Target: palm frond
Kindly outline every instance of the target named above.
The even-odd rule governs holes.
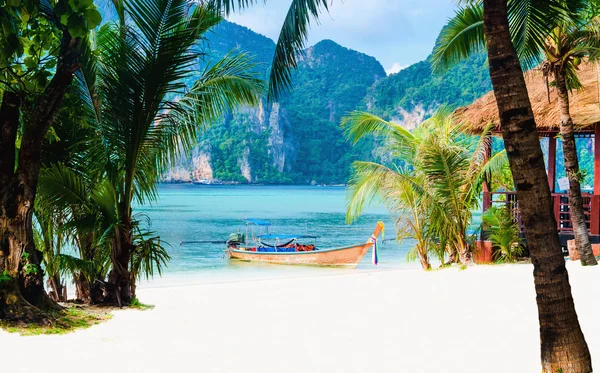
[[[584,5],[583,0],[508,0],[508,14],[511,36],[524,70],[528,70],[539,64],[543,59],[543,53],[550,30],[574,17],[577,17]],[[435,47],[431,62],[434,71],[441,72],[473,53],[484,50],[485,42],[483,31],[483,5],[481,1],[472,0],[460,2],[465,6],[458,9],[455,15],[441,32]]]
[[[361,139],[368,135],[372,135],[398,138],[408,142],[413,140],[414,138],[413,134],[400,125],[392,122],[389,122],[375,115],[366,112],[354,111],[343,118],[341,124],[343,130],[346,137],[355,144]]]
[[[432,69],[436,72],[442,72],[462,60],[468,58],[471,54],[485,50],[485,40],[483,18],[483,4],[476,3],[469,6],[458,9],[455,15],[441,31],[431,59]]]
[[[155,157],[163,169],[171,162],[175,161],[181,152],[187,152],[196,144],[198,135],[211,125],[221,120],[224,113],[244,105],[254,106],[258,104],[264,91],[264,85],[252,68],[256,66],[246,54],[228,55],[206,68],[188,93],[175,103],[171,104],[169,110],[160,114],[157,123],[148,132],[148,141],[143,144],[142,149],[146,155],[146,159],[150,160],[148,167],[155,167],[151,160]],[[145,181],[138,178],[138,182],[142,183]],[[155,182],[151,179],[148,184]]]
[[[291,4],[283,24],[276,46],[271,68],[268,95],[269,100],[276,101],[280,98],[281,94],[292,86],[292,77],[293,71],[298,65],[298,57],[304,50],[311,21],[318,19],[322,9],[328,11],[328,0],[292,0]]]
[[[261,2],[265,3],[266,0],[261,1],[259,0],[208,0],[209,4],[225,14],[225,15],[229,15],[237,11],[240,11],[249,7],[256,4],[256,3]]]
[[[163,269],[171,258],[166,249],[162,244],[160,238],[153,232],[138,228],[134,236],[135,249],[133,250],[130,268],[133,275],[138,279],[144,278],[148,279],[154,276],[155,270],[161,276]]]
[[[508,4],[509,24],[511,32],[511,36],[524,70],[528,70],[536,66],[542,61],[544,57],[543,53],[549,32],[555,27],[571,18],[576,17],[583,5],[583,0],[509,0]]]
[[[381,137],[390,142],[389,147],[391,151],[391,155],[404,161],[411,162],[415,154],[417,141],[415,134],[398,124],[387,121],[375,115],[366,112],[354,111],[349,114],[342,119],[341,124],[345,137],[353,143],[356,144],[363,138],[367,136],[372,136]]]
[[[371,162],[362,162],[358,161],[353,163],[353,173],[348,185],[347,196],[347,206],[346,221],[350,223],[356,220],[361,214],[365,206],[370,204],[375,198],[387,192],[394,190],[394,186],[397,182],[398,174],[394,171],[382,165]]]
[[[96,33],[92,30],[89,38],[82,38],[79,47],[79,57],[80,67],[75,73],[75,82],[74,86],[83,104],[88,121],[92,125],[100,122],[101,111],[100,104],[97,93],[96,79],[97,75],[97,67],[98,63],[92,45],[92,39]]]
[[[61,254],[57,257],[58,263],[58,267],[60,271],[63,275],[68,274],[72,275],[78,273],[82,273],[88,278],[93,277],[94,269],[94,263],[91,261],[85,260],[66,254]]]
[[[87,186],[87,184],[83,177],[61,163],[59,163],[41,170],[38,185],[38,193],[41,204],[52,205],[60,209],[66,209],[74,205],[86,205],[90,191]]]
[[[318,22],[318,18],[322,11],[329,11],[329,6],[328,0],[292,0],[278,38],[272,63],[269,82],[268,97],[270,101],[278,101],[284,92],[291,88],[293,71],[298,65],[298,58],[305,48],[311,22]],[[261,1],[258,0],[209,0],[208,4],[227,15],[244,9]]]

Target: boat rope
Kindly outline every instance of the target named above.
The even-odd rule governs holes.
[[[225,244],[228,242],[220,240],[219,241],[211,240],[203,240],[201,241],[180,241],[180,246],[184,246],[184,244],[201,244],[205,243],[216,244]]]

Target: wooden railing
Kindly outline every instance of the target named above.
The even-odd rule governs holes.
[[[568,194],[562,193],[553,193],[552,195],[554,206],[554,213],[558,230],[562,233],[569,233],[573,231],[570,214],[568,200]],[[490,200],[486,205],[497,206],[507,206],[512,212],[515,219],[523,231],[523,224],[519,208],[517,197],[515,192],[491,192],[488,197]],[[590,222],[592,214],[592,195],[584,192],[583,197],[583,203],[587,226],[590,228]]]

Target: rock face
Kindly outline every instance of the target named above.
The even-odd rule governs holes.
[[[249,182],[253,182],[252,178],[251,169],[249,162],[249,156],[250,150],[247,148],[245,148],[242,156],[239,160],[240,174]]]
[[[242,108],[226,116],[221,123],[214,126],[203,134],[190,160],[184,157],[164,176],[167,181],[184,181],[200,179],[258,183],[278,183],[343,182],[352,159],[343,155],[351,151],[350,145],[344,141],[339,124],[342,116],[356,107],[374,82],[385,75],[383,67],[373,58],[340,46],[327,39],[308,49],[300,58],[299,66],[293,77],[294,88],[281,102],[269,103],[265,100],[256,108]],[[208,43],[213,53],[213,58],[220,58],[232,49],[247,51],[255,55],[260,67],[256,69],[265,79],[274,51],[274,42],[240,26],[224,21],[210,37]]]
[[[272,158],[272,165],[276,168],[278,172],[290,171],[290,164],[285,162],[293,156],[294,150],[292,146],[293,141],[289,137],[289,133],[284,133],[284,128],[289,128],[289,121],[285,112],[281,107],[279,103],[273,103],[269,117],[269,132],[270,130],[268,141],[269,153]]]
[[[213,180],[213,171],[210,162],[210,154],[204,153],[200,153],[197,155],[192,157],[193,177],[195,181],[206,180]]]
[[[181,155],[176,165],[174,166],[164,175],[163,180],[166,182],[190,182],[213,181],[213,171],[211,165],[210,153],[203,152],[198,149],[194,149],[191,157],[187,157],[186,155]]]

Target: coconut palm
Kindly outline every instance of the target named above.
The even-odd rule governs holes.
[[[485,132],[477,143],[473,144],[473,139],[462,135],[462,126],[454,122],[449,108],[443,107],[411,133],[399,125],[384,120],[368,113],[356,112],[345,118],[343,125],[348,138],[355,143],[368,134],[386,137],[393,158],[407,165],[403,168],[386,166],[370,162],[355,162],[354,175],[350,182],[347,218],[352,221],[359,216],[365,203],[378,196],[398,218],[397,223],[400,236],[410,232],[417,242],[412,255],[418,256],[424,269],[429,269],[428,248],[434,248],[440,241],[453,259],[459,258],[463,264],[471,263],[467,231],[471,221],[473,208],[477,205],[482,184],[492,171],[500,170],[505,155],[502,151],[486,162],[485,152],[488,145],[490,128]],[[404,212],[409,212],[408,218],[404,219]]]
[[[505,146],[510,164],[526,235],[528,248],[535,266],[534,277],[539,318],[541,347],[541,362],[544,373],[553,373],[560,371],[567,373],[588,373],[592,371],[590,353],[580,326],[572,297],[571,289],[554,217],[553,205],[549,188],[538,134],[518,54],[511,38],[510,24],[515,15],[509,17],[507,0],[484,0],[484,35],[486,42],[492,83],[498,109]],[[541,3],[531,1],[533,6],[541,10],[563,6],[561,0],[548,0]]]
[[[218,23],[222,18],[212,7],[183,0],[136,0],[124,2],[119,22],[108,23],[98,31],[95,44],[97,60],[95,83],[88,93],[90,121],[95,122],[98,136],[89,140],[87,152],[79,160],[78,168],[101,173],[112,190],[117,224],[113,226],[114,241],[110,253],[112,268],[107,280],[113,289],[112,300],[120,304],[128,304],[132,299],[131,286],[135,276],[131,276],[131,261],[140,247],[136,242],[138,221],[134,218],[132,202],[144,203],[155,199],[157,183],[161,173],[174,158],[194,145],[198,132],[220,118],[226,110],[241,105],[256,105],[263,91],[263,83],[251,72],[253,65],[245,55],[230,56],[211,64],[194,76],[194,68],[202,54],[196,45],[206,31]],[[190,87],[185,86],[183,80],[195,76],[197,81]]]
[[[349,183],[347,218],[348,223],[355,221],[361,213],[364,204],[379,197],[396,219],[396,232],[398,240],[408,237],[415,239],[416,243],[408,255],[407,259],[418,258],[423,269],[427,270],[431,269],[429,253],[434,243],[428,229],[427,215],[433,208],[426,201],[427,196],[420,188],[415,176],[405,170],[390,168],[380,164],[369,162],[355,162],[353,166],[354,170],[353,175]],[[409,216],[403,215],[408,212]]]
[[[578,3],[563,3],[563,11],[560,16],[546,19],[545,22],[522,22],[521,19],[544,18],[545,14],[536,14],[536,9],[522,6],[526,2],[521,0],[509,2],[508,13],[512,20],[510,24],[514,43],[521,58],[521,63],[526,67],[531,67],[543,59],[541,67],[546,77],[553,75],[558,94],[558,109],[561,113],[560,133],[562,139],[566,173],[570,183],[569,192],[569,204],[576,243],[583,265],[597,265],[591,246],[583,208],[580,183],[580,174],[572,119],[570,115],[568,94],[569,90],[582,88],[577,75],[577,67],[584,57],[595,57],[600,49],[600,24],[594,10],[589,8],[585,11]],[[441,70],[472,53],[485,47],[483,3],[477,2],[458,10],[441,34],[434,52],[433,65],[434,69]],[[526,33],[522,27],[533,24],[545,27],[531,27]]]
[[[42,254],[42,264],[44,268],[45,275],[48,277],[47,284],[51,290],[49,293],[50,298],[57,302],[62,302],[66,301],[66,289],[61,278],[60,256],[64,241],[64,236],[60,230],[60,226],[62,219],[59,212],[52,213],[48,211],[42,212],[36,205],[34,228],[34,238],[36,247]]]
[[[76,288],[76,298],[91,303],[100,303],[104,297],[104,282],[111,267],[110,258],[110,251],[115,239],[114,232],[118,222],[116,213],[117,209],[114,190],[107,180],[94,180],[84,173],[72,169],[61,163],[56,163],[41,171],[38,192],[38,208],[42,211],[37,215],[39,220],[45,218],[49,210],[54,209],[61,211],[62,228],[58,233],[64,235],[69,244],[76,250],[78,257],[66,257],[62,253],[56,265],[61,271],[72,275]],[[46,247],[44,251],[52,251],[52,247]]]
[[[482,215],[482,222],[489,233],[487,237],[498,251],[494,252],[494,259],[499,262],[514,262],[523,251],[522,240],[520,236],[520,228],[511,212],[511,210],[505,207],[499,207],[493,206],[486,210]]]
[[[582,265],[598,265],[592,250],[584,213],[580,182],[582,178],[580,172],[574,133],[574,124],[570,113],[569,96],[569,90],[583,88],[577,74],[577,68],[583,58],[595,57],[600,49],[600,21],[596,14],[591,18],[580,23],[575,20],[564,22],[553,29],[548,37],[548,41],[544,50],[545,58],[541,68],[546,76],[553,75],[558,97],[558,104],[561,116],[560,131],[563,149],[565,170],[569,183],[569,205],[577,250],[580,255]]]

